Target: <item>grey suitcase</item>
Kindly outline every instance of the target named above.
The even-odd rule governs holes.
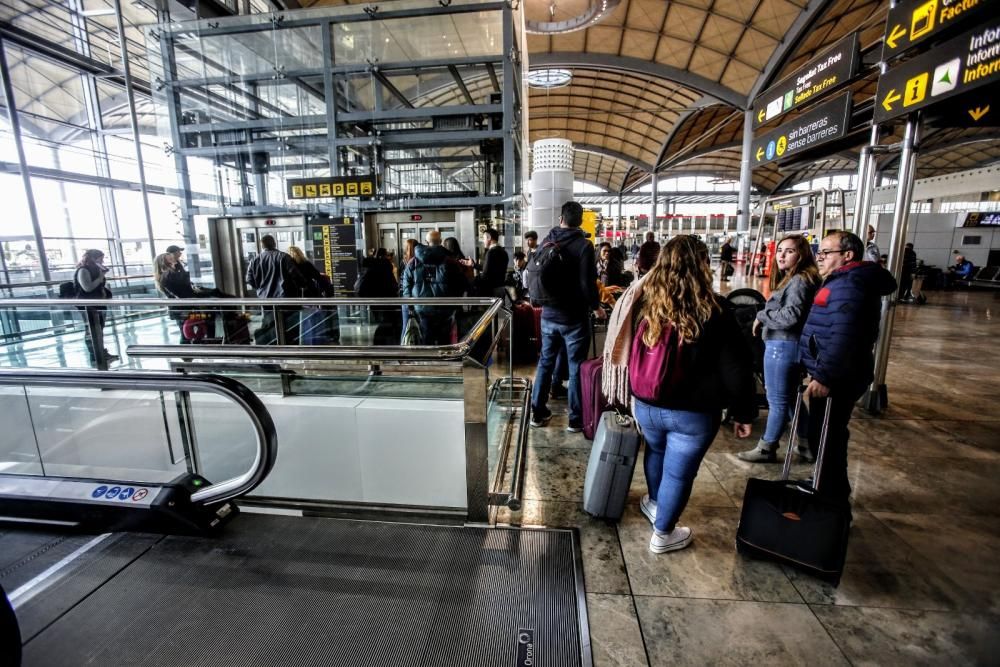
[[[612,411],[605,411],[600,417],[594,439],[584,484],[584,511],[597,518],[620,519],[623,513],[639,451],[640,435],[632,418]]]

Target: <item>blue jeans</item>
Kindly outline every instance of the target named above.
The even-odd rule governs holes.
[[[650,405],[635,399],[634,416],[641,429],[646,445],[644,468],[650,498],[657,502],[655,529],[661,532],[669,532],[673,530],[689,499],[695,478],[702,460],[718,431],[721,421],[720,414],[666,409]]]
[[[568,367],[568,396],[569,424],[582,425],[582,405],[580,375],[580,364],[586,360],[590,333],[588,322],[573,324],[556,323],[543,317],[541,324],[542,347],[532,391],[532,413],[542,418],[549,413],[546,404],[549,394],[560,351],[564,352]]]
[[[801,376],[798,342],[787,340],[765,340],[764,371],[766,396],[768,404],[768,414],[765,431],[761,439],[776,449],[785,429],[786,422],[792,418]],[[803,411],[799,424],[798,433],[800,440],[804,445],[808,427],[808,416],[803,405]]]

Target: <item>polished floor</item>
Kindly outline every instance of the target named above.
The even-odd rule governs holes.
[[[930,292],[928,305],[898,307],[888,373],[889,409],[876,419],[857,409],[852,423],[849,460],[855,515],[844,578],[837,589],[779,565],[745,559],[734,551],[734,536],[747,477],[777,477],[780,466],[742,463],[735,455],[760,435],[762,418],[748,442],[721,431],[700,468],[692,499],[680,521],[694,530],[694,545],[683,551],[655,556],[647,548],[651,528],[637,507],[645,488],[640,463],[633,481],[628,511],[618,525],[592,519],[582,512],[580,501],[590,442],[565,430],[565,403],[553,403],[559,414],[546,429],[531,429],[524,509],[500,518],[517,525],[577,526],[582,536],[584,565],[595,665],[649,666],[682,665],[1000,665],[1000,414],[996,408],[1000,363],[996,340],[1000,332],[1000,292]],[[796,465],[792,475],[805,475],[807,467]]]

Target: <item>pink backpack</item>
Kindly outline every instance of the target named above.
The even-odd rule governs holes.
[[[682,349],[683,345],[678,331],[671,323],[667,324],[658,342],[652,347],[648,347],[643,341],[643,337],[648,328],[648,321],[643,317],[635,331],[630,352],[628,369],[630,389],[633,396],[645,402],[656,402],[672,398],[683,379]]]

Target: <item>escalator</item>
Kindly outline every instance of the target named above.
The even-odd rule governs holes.
[[[240,497],[262,482],[278,457],[272,421],[263,405],[237,381],[213,376],[122,372],[0,371],[0,402],[8,421],[0,478],[16,478],[20,486],[0,497],[0,580],[16,612],[25,665],[526,665],[592,665],[578,533],[560,529],[527,530],[481,525],[435,525],[308,516],[243,512],[234,522]],[[232,437],[199,443],[193,422],[206,419],[225,424]],[[148,504],[132,500],[139,489],[147,489]],[[0,644],[0,666],[14,651]]]

